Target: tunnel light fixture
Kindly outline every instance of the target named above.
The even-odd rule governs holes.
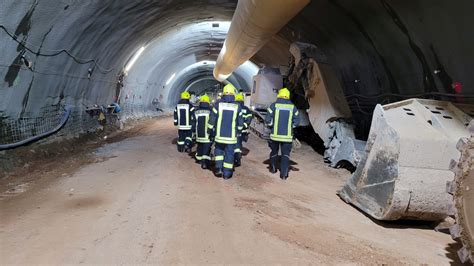
[[[125,72],[128,72],[133,66],[144,51],[145,50],[145,46],[144,46],[140,48],[129,62],[126,66],[125,68]]]
[[[177,73],[173,73],[171,77],[169,78],[165,84],[166,86],[170,84],[173,79],[175,78],[176,74]]]

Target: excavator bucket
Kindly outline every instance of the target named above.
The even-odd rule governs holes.
[[[449,229],[453,239],[460,240],[463,246],[458,252],[460,260],[464,263],[469,262],[474,264],[474,188],[474,161],[474,120],[472,120],[469,126],[471,134],[470,138],[463,138],[459,140],[457,147],[461,154],[459,160],[453,160],[451,163],[451,169],[455,174],[455,178],[453,182],[448,184],[448,192],[453,195],[456,210],[455,213],[456,223]]]
[[[411,99],[383,106],[377,105],[374,112],[371,129],[363,157],[353,175],[338,193],[343,200],[355,206],[377,220],[390,220],[407,219],[437,221],[453,214],[452,196],[446,190],[446,183],[453,180],[454,175],[449,168],[451,158],[459,158],[460,154],[456,147],[457,141],[462,137],[470,136],[467,126],[472,117],[449,102],[430,100]],[[463,106],[463,110],[471,108],[468,112],[474,110],[473,106]]]

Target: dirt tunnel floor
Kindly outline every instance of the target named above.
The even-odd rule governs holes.
[[[247,146],[250,151],[230,181],[215,178],[211,172],[201,170],[187,154],[179,154],[172,143],[176,133],[170,118],[162,118],[147,123],[140,135],[103,146],[94,152],[95,160],[90,161],[74,172],[57,176],[42,176],[41,180],[22,189],[21,183],[17,189],[25,192],[13,195],[2,193],[0,200],[0,264],[44,264],[85,263],[137,264],[146,263],[175,264],[180,263],[207,264],[211,263],[280,264],[339,264],[343,263],[376,264],[449,264],[452,260],[452,241],[449,236],[422,226],[384,226],[375,223],[337,197],[336,193],[349,175],[347,171],[332,169],[324,164],[321,156],[304,146],[293,153],[291,157],[299,171],[292,171],[287,181],[280,180],[278,175],[271,175],[264,164],[269,151],[265,142],[252,135]]]

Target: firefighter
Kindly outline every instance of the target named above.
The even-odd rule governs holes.
[[[209,169],[211,157],[210,156],[212,141],[208,133],[208,126],[211,110],[210,99],[208,95],[205,94],[200,97],[199,103],[199,107],[195,110],[194,115],[194,131],[197,144],[196,158],[197,162],[201,164],[201,169]]]
[[[234,165],[237,167],[241,165],[242,152],[243,142],[248,142],[249,127],[253,117],[251,112],[249,108],[244,104],[244,93],[240,93],[236,95],[235,99],[236,101],[240,106],[242,110],[242,114],[244,123],[243,126],[242,135],[238,138],[234,156]]]
[[[209,124],[210,134],[214,137],[215,145],[214,156],[215,154],[215,175],[218,177],[224,177],[224,179],[232,179],[234,162],[234,151],[239,137],[243,128],[243,119],[240,106],[235,101],[235,87],[231,84],[227,84],[223,90],[223,95],[220,101],[216,103],[212,111]]]
[[[181,99],[178,103],[174,111],[174,125],[178,127],[178,135],[177,148],[179,152],[190,152],[192,147],[192,128],[194,116],[194,108],[189,101],[190,97],[190,93],[186,91],[181,93]]]
[[[293,129],[298,126],[300,119],[298,110],[290,100],[290,92],[287,88],[283,88],[278,92],[277,101],[268,108],[265,122],[271,129],[269,145],[271,150],[270,157],[270,173],[277,173],[277,167],[276,167],[279,149],[281,148],[280,175],[281,179],[286,180],[288,177],[290,153],[292,148],[293,136]]]

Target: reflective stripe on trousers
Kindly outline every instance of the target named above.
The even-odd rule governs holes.
[[[216,169],[222,169],[224,173],[224,175],[230,176],[232,174],[233,170],[234,158],[234,154],[235,144],[228,144],[216,143],[215,146]]]
[[[180,151],[186,147],[186,148],[190,148],[192,144],[192,140],[191,135],[192,137],[192,131],[190,130],[178,130],[178,138],[177,142],[178,150]]]
[[[208,142],[210,143],[198,143],[197,146],[196,155],[196,159],[199,161],[204,160],[206,164],[207,162],[208,164],[211,159],[210,155],[212,143]]]

